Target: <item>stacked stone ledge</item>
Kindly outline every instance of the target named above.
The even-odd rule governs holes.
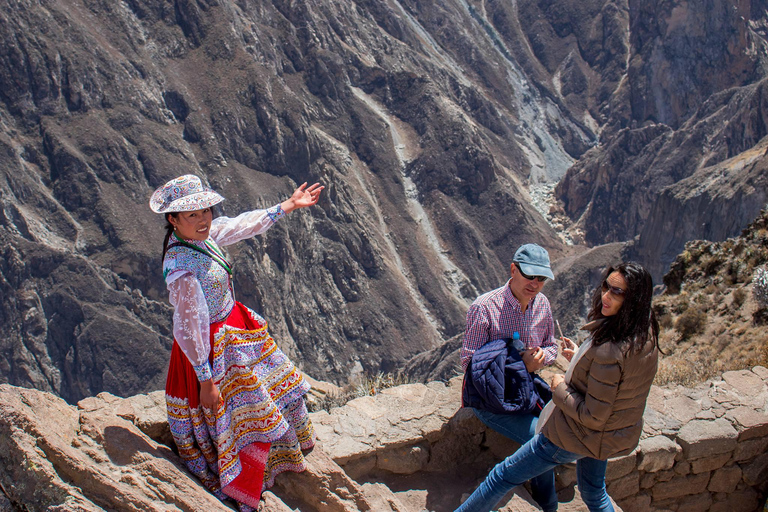
[[[278,496],[302,506],[331,512],[453,510],[463,496],[475,488],[495,463],[517,450],[517,444],[488,429],[468,410],[460,408],[461,376],[447,383],[411,384],[388,389],[375,396],[358,398],[339,408],[311,414],[318,436],[318,446],[308,457],[310,467],[305,473],[281,475],[274,490],[265,494],[269,510],[290,510]],[[75,407],[48,393],[0,384],[0,468],[0,511],[13,504],[24,504],[28,510],[128,510],[127,502],[144,509],[173,510],[228,510],[187,473],[178,457],[166,447],[170,442],[162,391],[124,399],[105,393],[83,400]],[[756,367],[751,370],[730,372],[696,387],[653,387],[645,413],[645,432],[637,449],[628,455],[608,461],[607,488],[621,511],[748,512],[759,510],[768,490],[768,368]],[[585,510],[577,493],[574,464],[557,468],[558,487],[564,511]],[[538,510],[522,488],[502,510],[525,512]]]
[[[653,388],[646,410],[644,435],[637,449],[625,457],[610,460],[607,473],[608,493],[628,512],[637,510],[695,512],[699,511],[730,512],[759,510],[768,489],[768,368],[756,367],[751,370],[733,371],[691,389],[680,387]]]
[[[644,433],[638,448],[629,455],[608,461],[607,481],[609,494],[624,511],[727,512],[756,511],[762,504],[768,490],[768,368],[756,367],[751,370],[733,371],[692,388],[679,386],[653,387],[646,410]],[[408,475],[416,473],[448,471],[458,466],[469,468],[489,466],[515,450],[517,445],[483,426],[470,411],[459,409],[461,378],[455,378],[446,387],[439,383],[402,386],[385,391],[379,396],[356,399],[345,407],[317,414],[313,418],[324,450],[354,479],[389,473]],[[562,489],[576,482],[574,467],[558,468],[558,487]]]

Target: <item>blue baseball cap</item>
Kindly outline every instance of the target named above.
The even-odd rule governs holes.
[[[526,244],[517,249],[513,258],[513,262],[518,264],[523,273],[530,276],[543,276],[553,280],[554,276],[551,270],[549,256],[547,250],[536,244]]]

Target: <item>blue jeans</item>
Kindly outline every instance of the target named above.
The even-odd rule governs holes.
[[[615,512],[605,488],[605,473],[608,461],[594,459],[570,452],[558,447],[539,433],[509,457],[494,467],[486,479],[464,503],[455,512],[486,512],[491,510],[508,491],[537,475],[551,470],[558,465],[577,461],[577,482],[582,499],[591,512]]]
[[[479,409],[473,409],[474,413],[485,425],[499,433],[523,445],[533,438],[538,417],[531,414],[510,414],[502,415]],[[558,506],[557,496],[555,488],[555,477],[553,468],[531,477],[531,485],[532,497],[544,512],[553,512],[557,510]]]

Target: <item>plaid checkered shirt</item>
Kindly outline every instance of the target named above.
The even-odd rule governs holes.
[[[545,353],[544,365],[551,365],[557,357],[558,346],[554,338],[554,324],[549,301],[542,293],[538,293],[530,302],[525,312],[521,312],[521,304],[511,291],[508,281],[504,286],[482,295],[475,300],[468,310],[465,332],[461,352],[461,365],[465,372],[475,351],[492,340],[512,338],[514,331],[518,332],[527,349],[541,347]]]

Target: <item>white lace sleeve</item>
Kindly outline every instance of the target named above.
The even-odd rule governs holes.
[[[262,233],[269,229],[277,220],[285,216],[285,212],[281,208],[280,203],[265,210],[256,210],[249,212],[245,212],[234,218],[224,217],[219,217],[213,220],[211,227],[210,235],[217,244],[221,246],[231,245],[241,240],[249,238]]]
[[[212,371],[209,363],[210,341],[210,327],[208,307],[199,282],[189,271],[179,271],[168,276],[167,283],[170,294],[170,302],[174,306],[173,325],[174,338],[190,362],[194,369],[199,381],[204,381],[212,378]]]

